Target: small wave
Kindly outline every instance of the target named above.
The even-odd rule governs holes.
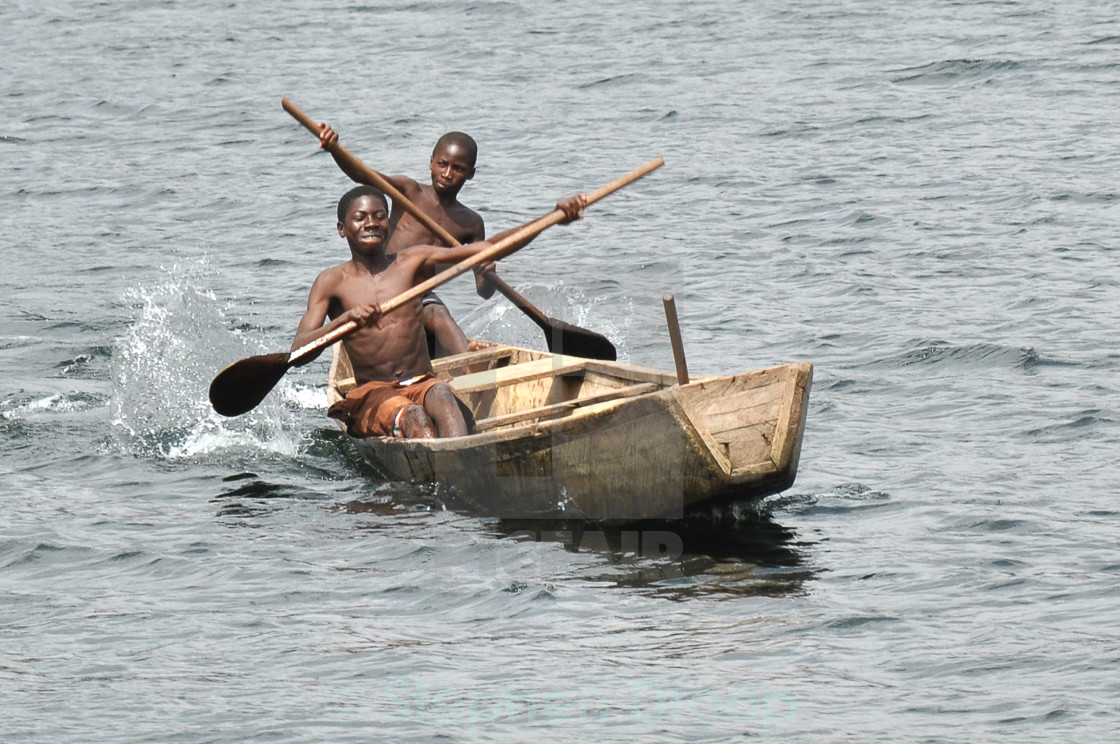
[[[860,118],[855,120],[855,124],[860,125],[875,124],[901,125],[915,122],[919,122],[930,118],[930,114],[918,114],[910,116],[897,116],[877,115]]]
[[[293,262],[283,259],[269,258],[265,258],[258,261],[256,265],[259,268],[273,268],[283,266],[289,266]]]
[[[827,381],[820,383],[814,382],[814,387],[835,392],[856,393],[863,393],[868,392],[874,389],[873,384],[866,381],[844,378],[839,378],[829,382]]]
[[[990,532],[1000,532],[1017,531],[1024,525],[1023,521],[1011,519],[990,519],[971,524],[970,527],[975,530]]]
[[[785,511],[805,514],[818,513],[843,513],[863,509],[881,507],[891,501],[890,493],[874,489],[867,485],[859,483],[839,484],[828,490],[820,493],[783,495],[772,501],[775,509]]]
[[[105,397],[83,393],[56,393],[41,397],[21,395],[0,401],[0,417],[7,419],[22,419],[42,414],[72,413],[85,411],[105,405]]]
[[[1090,430],[1114,423],[1112,419],[1103,415],[1101,411],[1093,409],[1081,412],[1076,418],[1047,426],[1028,430],[1026,436],[1032,438],[1046,439],[1057,436],[1056,441],[1066,441],[1071,432],[1079,436],[1088,436]]]
[[[56,366],[64,377],[77,376],[89,369],[98,361],[111,358],[111,348],[107,346],[98,346],[91,349],[86,353],[79,354],[71,359],[61,362]]]
[[[5,547],[0,555],[4,555],[0,567],[7,568],[38,562],[66,551],[66,547],[44,542],[38,542],[33,545],[13,543]]]
[[[1023,65],[1019,62],[1011,60],[967,59],[952,59],[894,71],[895,76],[891,81],[897,84],[930,84],[985,83],[1002,73],[1019,70]]]
[[[828,622],[826,627],[842,630],[858,628],[866,625],[887,622],[899,622],[899,617],[877,615],[862,615],[836,619]]]
[[[1040,357],[1032,347],[1011,347],[985,343],[962,346],[934,343],[919,347],[888,360],[888,366],[940,365],[944,364],[968,367],[1004,367],[1013,369],[1028,370],[1032,369],[1042,363]]]
[[[606,85],[610,86],[626,82],[630,80],[636,79],[640,76],[634,73],[627,73],[599,79],[586,84],[578,85],[579,89],[584,90]]]
[[[1058,202],[1069,202],[1077,204],[1083,204],[1092,205],[1096,204],[1109,205],[1120,199],[1120,195],[1113,191],[1089,192],[1062,191],[1051,195],[1048,197],[1051,201]],[[1053,218],[1047,222],[1054,223]]]
[[[92,332],[98,330],[94,325],[82,320],[65,320],[63,321],[49,323],[44,327],[48,330],[53,331],[65,330],[66,331],[75,330],[81,333]]]
[[[269,500],[278,499],[296,498],[306,494],[306,489],[281,484],[271,483],[259,480],[255,476],[251,476],[253,480],[230,489],[215,497],[212,501],[219,501],[235,499]]]
[[[850,501],[884,501],[890,498],[889,494],[873,489],[869,486],[859,483],[849,483],[836,486],[824,495],[834,498]]]
[[[10,336],[0,341],[0,349],[5,351],[26,348],[34,346],[38,343],[38,338],[30,336]]]

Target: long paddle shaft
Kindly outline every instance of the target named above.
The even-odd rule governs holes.
[[[255,408],[289,369],[303,361],[307,361],[322,348],[341,340],[359,328],[356,322],[349,321],[289,353],[279,353],[250,357],[229,365],[214,378],[209,389],[209,398],[216,412],[226,416],[238,416]],[[480,264],[498,260],[515,252],[526,242],[547,228],[564,220],[566,216],[562,210],[557,209],[544,216],[524,225],[487,248],[404,292],[379,307],[383,316]],[[664,163],[659,157],[585,196],[588,205],[640,178]]]
[[[562,351],[573,355],[596,359],[615,360],[617,355],[615,347],[605,336],[547,316],[495,274],[491,271],[486,277],[499,291],[544,331],[549,351]],[[345,162],[348,168],[385,192],[406,211],[449,246],[457,246],[461,243],[429,215],[408,199],[385,178],[365,165],[362,161],[337,143],[330,150],[336,157]],[[309,117],[285,96],[282,100],[282,107],[314,135],[319,136],[322,127]]]
[[[494,272],[489,272],[485,276],[498,290],[544,332],[547,347],[550,352],[566,354],[591,359],[613,361],[617,359],[617,350],[611,341],[601,334],[546,315],[514,289]]]
[[[450,245],[455,244],[455,239],[425,213],[414,205],[390,182],[377,172],[369,168],[343,146],[337,143],[331,148],[331,152],[343,160],[365,180],[385,192],[395,203],[399,203],[407,211],[435,234]],[[309,117],[287,98],[282,97],[282,107],[308,130],[317,137],[321,131],[321,126]]]

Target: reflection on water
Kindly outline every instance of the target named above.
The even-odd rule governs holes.
[[[339,505],[349,514],[371,514],[390,519],[363,525],[363,529],[399,529],[403,517],[436,511],[462,513],[464,519],[477,522],[479,530],[500,539],[559,544],[569,552],[596,555],[604,559],[589,567],[574,561],[571,570],[580,578],[618,587],[637,588],[676,600],[703,594],[746,596],[784,596],[802,591],[804,582],[813,575],[802,552],[807,544],[791,530],[772,520],[772,508],[785,503],[779,499],[740,502],[730,506],[693,510],[680,519],[648,520],[620,525],[573,519],[497,519],[459,511],[447,490],[435,484],[424,485],[384,482],[368,493]]]
[[[660,596],[677,599],[704,594],[783,596],[801,591],[803,583],[813,574],[805,565],[792,531],[774,522],[765,506],[750,505],[700,511],[672,520],[650,520],[623,526],[614,526],[570,520],[499,520],[491,524],[491,531],[502,538],[561,543],[567,551],[603,555],[608,562],[598,566],[585,578],[622,587],[647,589]]]
[[[245,472],[223,477],[223,483],[229,486],[221,493],[210,500],[219,505],[218,516],[247,518],[261,516],[278,508],[273,502],[279,499],[295,498],[298,494],[297,489],[281,484],[272,483],[262,480],[256,473]]]
[[[574,519],[496,519],[459,509],[453,493],[438,484],[416,484],[359,478],[347,485],[329,480],[325,494],[309,492],[307,480],[292,484],[269,481],[250,471],[225,476],[223,491],[211,499],[218,507],[218,515],[240,525],[286,508],[292,501],[325,496],[334,509],[349,515],[372,515],[379,518],[359,523],[362,530],[395,532],[423,524],[434,514],[455,515],[468,531],[500,539],[559,544],[567,551],[599,557],[600,561],[573,561],[556,569],[574,578],[622,588],[634,588],[675,600],[700,595],[761,596],[785,596],[802,592],[805,581],[814,575],[804,554],[807,542],[772,518],[773,510],[787,508],[788,499],[746,500],[727,506],[693,510],[680,519],[647,520],[621,525]],[[337,499],[346,490],[354,497]]]

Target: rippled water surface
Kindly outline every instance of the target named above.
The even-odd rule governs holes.
[[[0,8],[0,365],[5,383],[0,400],[0,724],[6,742],[515,741],[560,735],[586,741],[1111,741],[1120,723],[1120,553],[1117,542],[1120,191],[1120,24],[1115,3],[981,2],[410,2],[248,4],[205,0],[101,3],[10,0]],[[447,508],[446,493],[377,480],[322,413],[325,363],[295,370],[252,415],[226,421],[211,412],[204,391],[215,372],[234,358],[287,348],[315,273],[347,257],[334,229],[333,205],[349,182],[279,105],[282,95],[339,129],[344,144],[378,170],[421,177],[434,139],[456,128],[480,141],[479,173],[461,194],[495,233],[549,210],[559,197],[597,187],[659,155],[667,164],[503,263],[503,276],[548,313],[607,334],[630,362],[672,367],[660,297],[675,293],[691,371],[710,375],[808,359],[816,369],[797,483],[763,504],[626,530],[484,520]],[[541,347],[540,331],[500,298],[481,303],[467,280],[440,290],[469,334]]]

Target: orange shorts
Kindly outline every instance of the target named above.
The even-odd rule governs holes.
[[[385,436],[400,436],[399,419],[405,408],[412,404],[423,405],[427,393],[434,385],[446,383],[435,377],[426,376],[412,383],[374,381],[366,383],[349,392],[344,399],[333,404],[328,410],[328,416],[340,420],[345,426],[349,435],[356,437]]]

